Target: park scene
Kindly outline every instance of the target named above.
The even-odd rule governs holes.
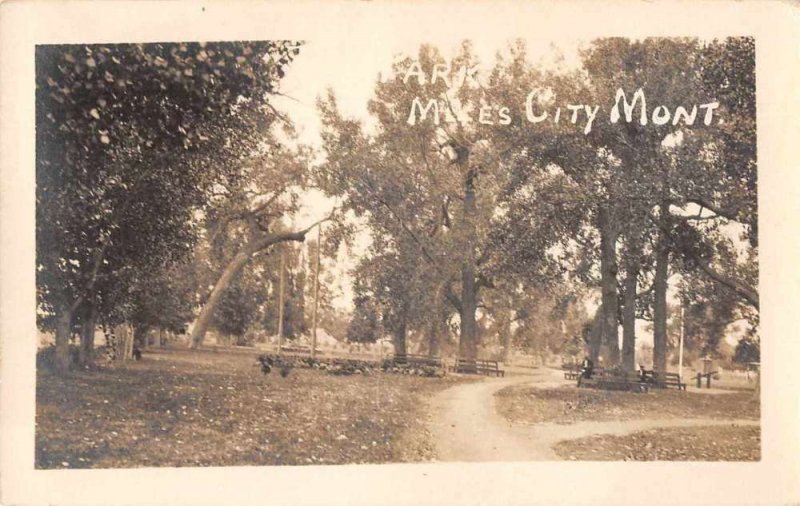
[[[339,46],[307,40],[41,45],[36,48],[36,265],[37,317],[35,466],[41,469],[535,461],[757,461],[761,459],[755,57],[753,37],[720,38],[607,38],[587,40],[397,41],[342,54]]]

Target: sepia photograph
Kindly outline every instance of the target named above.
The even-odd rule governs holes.
[[[0,40],[2,135],[0,346],[2,409],[1,502],[9,504],[636,504],[792,504],[800,495],[792,477],[799,468],[796,319],[798,187],[792,138],[799,134],[796,54],[784,47],[800,21],[796,7],[773,5],[762,15],[748,1],[693,7],[573,3],[559,8],[542,2],[484,4],[345,2],[294,4],[279,2],[42,3],[3,5]]]
[[[498,48],[463,41],[445,48],[421,41],[410,52],[393,54],[377,47],[358,62],[366,78],[355,90],[337,89],[324,49],[312,40],[46,45],[36,47],[36,241],[37,321],[41,337],[37,360],[36,467],[43,469],[166,466],[288,465],[448,461],[571,460],[760,460],[759,337],[755,39],[746,37],[711,38],[580,39],[560,45],[513,40]]]

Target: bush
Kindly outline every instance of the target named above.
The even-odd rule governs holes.
[[[36,365],[37,369],[43,369],[51,371],[56,371],[56,345],[50,345],[38,351],[36,357]],[[79,348],[75,345],[69,345],[70,363],[70,368],[73,368],[77,366],[79,362]]]
[[[240,336],[236,336],[236,340],[235,342],[237,346],[246,346],[250,347],[254,346],[255,340],[255,335],[252,333],[247,333]]]

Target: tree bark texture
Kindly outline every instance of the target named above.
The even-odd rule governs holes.
[[[625,263],[626,277],[624,281],[623,305],[623,333],[622,356],[622,366],[627,371],[636,371],[635,347],[636,343],[636,332],[635,325],[638,276],[641,268],[641,258],[643,246],[642,237],[642,228],[636,220],[629,228],[626,234]]]
[[[273,245],[281,242],[294,241],[300,242],[304,241],[306,233],[314,226],[318,226],[319,222],[301,231],[266,235],[257,239],[253,240],[240,250],[226,266],[203,307],[193,326],[189,342],[191,348],[196,348],[201,344],[210,325],[214,313],[224,293],[228,288],[236,274],[249,262],[253,255]]]
[[[69,345],[73,312],[71,308],[63,308],[58,317],[56,326],[55,341],[55,361],[56,371],[61,374],[68,372],[70,367],[70,356]]]
[[[239,251],[227,265],[222,274],[214,286],[210,295],[194,324],[189,345],[193,348],[197,348],[201,344],[210,325],[213,315],[221,300],[224,293],[228,289],[234,278],[250,259],[250,255],[245,251]]]
[[[465,153],[461,158],[461,162],[466,168],[464,183],[464,209],[463,222],[466,244],[466,251],[462,266],[462,289],[460,323],[459,358],[466,360],[473,365],[477,358],[477,324],[476,320],[477,300],[475,246],[475,236],[476,232],[474,223],[476,212],[475,177],[474,171],[468,168],[468,158]]]
[[[613,367],[619,363],[620,358],[618,324],[618,304],[617,281],[618,266],[617,262],[616,245],[619,234],[619,226],[614,220],[608,208],[603,207],[600,211],[601,253],[601,283],[603,319],[603,343],[606,347],[608,360],[607,366]]]
[[[432,358],[440,355],[440,341],[441,331],[443,324],[436,317],[431,321],[428,337],[428,356]]]
[[[81,331],[79,358],[79,363],[83,366],[91,366],[94,362],[94,337],[96,328],[97,312],[93,304],[89,310],[86,320],[83,323]]]
[[[406,340],[407,334],[407,326],[405,317],[402,317],[395,328],[392,334],[394,347],[395,351],[395,355],[399,355],[403,356],[407,354]]]
[[[602,304],[597,309],[595,315],[591,324],[588,339],[588,346],[589,358],[596,364],[598,364],[599,354],[603,339],[603,309]]]
[[[500,336],[503,349],[502,360],[504,364],[510,363],[512,347],[511,317],[511,311],[504,309],[500,316],[502,319],[500,329]]]
[[[637,283],[638,266],[629,266],[629,269],[636,269],[634,270],[628,270],[625,280],[624,293],[623,322],[622,368],[628,371],[636,371],[635,348],[635,343],[636,339],[635,330]]]
[[[666,234],[666,213],[668,213],[668,203],[662,203],[660,210],[660,224],[656,250],[656,260],[654,284],[654,304],[653,313],[654,337],[653,358],[654,370],[666,372],[667,356],[667,300],[669,256],[668,241]]]

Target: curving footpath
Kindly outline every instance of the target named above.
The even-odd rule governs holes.
[[[547,423],[528,425],[511,423],[497,412],[495,393],[511,385],[526,384],[539,388],[551,388],[565,384],[560,371],[539,371],[535,375],[515,376],[499,379],[488,379],[478,382],[460,385],[448,389],[434,396],[431,401],[431,414],[428,428],[435,442],[438,460],[465,462],[546,460],[560,460],[551,447],[561,441],[595,435],[621,435],[654,428],[723,425],[759,425],[757,420],[724,420],[699,418],[685,419],[643,419],[623,421],[585,422],[562,424]]]

